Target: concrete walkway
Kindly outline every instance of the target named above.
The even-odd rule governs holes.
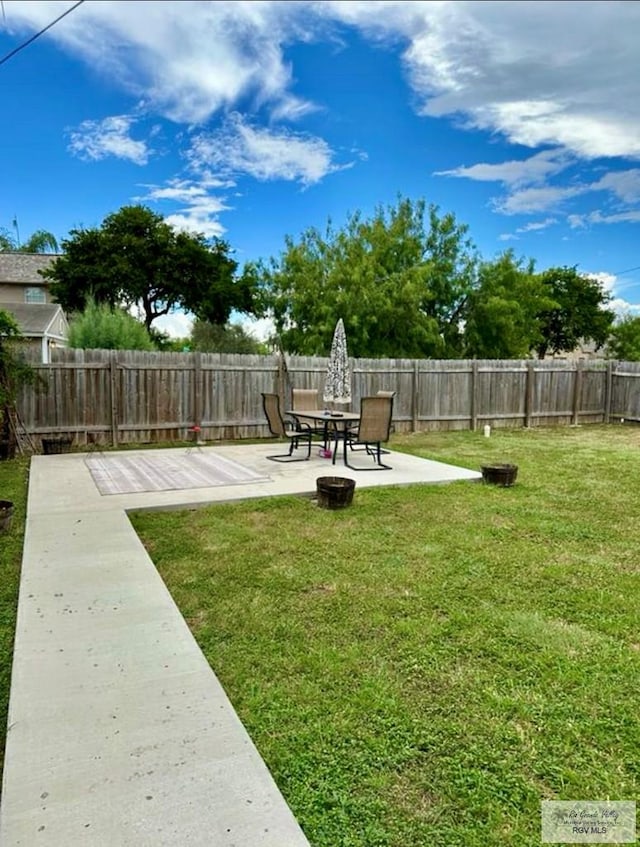
[[[387,457],[394,471],[354,472],[314,456],[309,462],[282,465],[266,460],[274,444],[207,447],[270,477],[266,482],[230,486],[101,496],[80,453],[32,458],[14,659],[0,822],[1,847],[260,847],[309,847],[306,839],[128,520],[127,509],[176,508],[279,494],[314,494],[318,475],[339,475],[356,479],[356,493],[362,487],[481,479],[480,473],[396,453]]]

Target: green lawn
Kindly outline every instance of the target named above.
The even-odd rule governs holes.
[[[540,799],[634,799],[639,795],[640,635],[638,550],[640,539],[640,428],[597,427],[494,431],[490,440],[475,432],[395,436],[392,447],[477,469],[491,460],[519,464],[518,484],[510,490],[472,483],[356,491],[352,508],[336,512],[321,510],[307,500],[289,497],[223,505],[195,511],[139,513],[133,521],[209,659],[314,847],[475,847],[540,845]],[[0,496],[17,504],[13,529],[0,537],[0,719],[5,727],[26,492],[28,461],[0,462]]]
[[[133,517],[135,525],[203,649],[314,847],[479,847],[540,844],[540,799],[635,799],[639,792],[640,704],[639,549],[640,535],[640,429],[596,426],[579,428],[495,431],[489,440],[477,433],[421,434],[394,438],[393,447],[473,468],[491,461],[516,462],[519,482],[511,489],[471,483],[356,491],[352,508],[336,512],[321,510],[307,500],[290,497],[223,505],[197,511],[141,513]]]
[[[4,745],[7,717],[14,635],[25,517],[29,460],[22,458],[8,461],[0,461],[0,499],[13,501],[14,505],[14,514],[9,531],[0,532],[0,736],[0,773],[4,758]]]

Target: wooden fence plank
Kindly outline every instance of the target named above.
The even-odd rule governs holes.
[[[56,350],[53,363],[38,366],[48,389],[39,393],[25,386],[17,406],[28,433],[37,435],[73,432],[79,441],[110,436],[113,443],[186,439],[190,427],[198,423],[206,440],[266,437],[268,433],[261,402],[261,392],[278,392],[287,408],[292,387],[316,388],[322,397],[328,359],[323,357],[245,355]],[[577,362],[550,360],[417,360],[399,359],[352,359],[352,407],[358,410],[361,398],[381,390],[395,391],[394,423],[398,432],[420,429],[477,429],[481,422],[507,426],[603,422],[618,417],[640,420],[640,363],[608,363],[602,360]]]
[[[118,395],[117,362],[114,354],[109,361],[110,369],[110,389],[109,393],[110,397],[110,419],[112,443],[114,447],[118,445]]]

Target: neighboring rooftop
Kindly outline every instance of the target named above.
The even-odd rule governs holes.
[[[11,282],[27,284],[46,284],[46,280],[40,275],[39,271],[48,268],[60,254],[1,253],[0,254],[0,282]]]
[[[59,304],[38,304],[12,303],[10,304],[0,304],[0,307],[4,306],[15,318],[22,334],[28,336],[41,335],[50,330],[52,324],[54,320],[61,312],[61,308]]]

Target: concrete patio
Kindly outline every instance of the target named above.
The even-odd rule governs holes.
[[[218,455],[254,471],[260,480],[233,484],[101,495],[82,453],[32,458],[14,659],[0,822],[0,843],[5,847],[184,847],[304,847],[306,839],[128,520],[128,510],[196,507],[212,503],[288,494],[315,495],[317,476],[334,475],[356,479],[356,490],[373,486],[428,484],[481,479],[481,473],[393,452],[385,458],[394,470],[377,472],[353,471],[312,454],[311,461],[288,464],[273,463],[266,457],[279,450],[272,444],[203,447],[202,456]],[[146,454],[150,451],[126,451],[127,457]],[[183,455],[185,447],[160,453]]]

